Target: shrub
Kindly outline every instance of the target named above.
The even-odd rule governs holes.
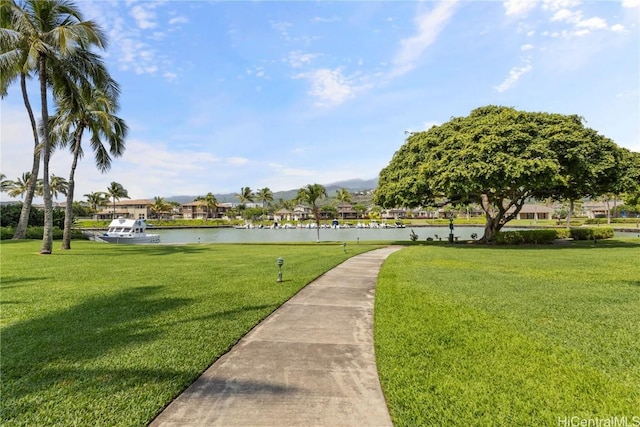
[[[33,240],[39,240],[43,238],[43,231],[44,227],[28,227],[26,231],[25,238]],[[0,227],[0,239],[5,240],[11,239],[13,237],[15,230],[11,227]],[[53,240],[61,240],[63,237],[63,230],[57,227],[53,227]],[[87,237],[82,234],[81,230],[76,230],[72,230],[71,238],[75,240],[87,239]]]
[[[640,218],[611,218],[610,221],[611,223],[630,224],[635,224],[639,222]],[[590,219],[586,219],[585,224],[606,224],[608,219],[604,218],[594,218]]]
[[[14,228],[10,227],[0,227],[0,239],[3,240],[7,240],[12,238],[14,234]]]
[[[570,228],[570,236],[575,240],[600,240],[614,237],[614,230],[611,228],[592,228]]]
[[[537,230],[521,230],[505,232],[499,232],[496,236],[494,242],[500,244],[551,244],[554,240],[569,237],[569,231],[565,229],[541,229]]]

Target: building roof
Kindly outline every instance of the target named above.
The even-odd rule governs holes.
[[[115,205],[118,206],[141,205],[152,205],[155,203],[154,202],[148,199],[128,199],[124,200],[120,200],[116,201]],[[109,206],[113,206],[113,202],[111,200],[108,204]]]
[[[520,211],[520,213],[554,213],[555,211],[554,209],[543,205],[533,204],[525,204]]]

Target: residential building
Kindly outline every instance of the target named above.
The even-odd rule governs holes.
[[[107,220],[119,217],[138,219],[148,219],[151,214],[151,206],[153,205],[153,201],[146,199],[128,199],[126,200],[120,200],[115,202],[115,212],[114,209],[114,204],[111,202],[107,205],[103,207],[103,209],[95,214],[97,220]]]

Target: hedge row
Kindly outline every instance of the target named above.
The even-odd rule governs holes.
[[[41,240],[43,237],[44,227],[28,227],[26,231],[26,239]],[[0,227],[0,240],[7,240],[12,238],[14,234],[15,230],[13,227]],[[61,240],[63,237],[63,230],[57,227],[53,227],[53,240]],[[81,239],[87,239],[80,230],[72,230],[72,239],[78,240]]]
[[[570,236],[575,240],[600,240],[614,237],[614,230],[611,228],[594,228],[570,228],[571,233]]]
[[[611,218],[610,221],[611,223],[626,224],[636,224],[640,222],[640,218]],[[604,218],[594,218],[590,219],[586,219],[585,224],[606,224],[608,219]]]
[[[495,243],[502,244],[551,244],[557,239],[562,239],[571,238],[575,240],[598,240],[610,238],[614,237],[614,230],[611,228],[572,228],[568,229],[547,229],[500,232],[495,237]]]

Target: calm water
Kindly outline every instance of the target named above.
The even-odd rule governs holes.
[[[264,229],[200,228],[201,229],[148,230],[149,233],[158,233],[162,243],[249,243],[274,242],[298,242],[317,241],[316,229]],[[392,228],[386,229],[320,229],[320,241],[328,241],[349,242],[378,240],[401,241],[410,241],[410,236],[412,229],[418,236],[418,240],[426,240],[429,236],[435,240],[441,239],[447,242],[449,231],[448,227],[414,227],[401,229]],[[461,240],[470,240],[472,232],[481,237],[483,233],[483,227],[455,227],[453,235]],[[638,237],[639,233],[616,233],[616,237]],[[508,227],[503,231],[510,231]]]

